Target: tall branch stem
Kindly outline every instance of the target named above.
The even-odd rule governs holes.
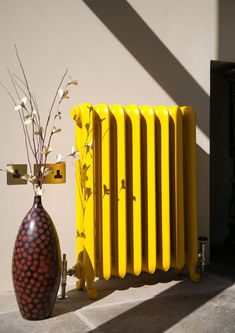
[[[52,112],[54,107],[57,96],[60,88],[64,80],[66,75],[67,75],[68,70],[67,68],[59,84],[57,89],[53,100],[50,108],[49,113],[46,124],[45,128],[43,144],[44,145],[47,133],[48,126],[50,121],[51,115]]]
[[[32,174],[32,167],[30,159],[29,151],[28,146],[27,137],[25,129],[25,125],[21,114],[19,111],[19,115],[21,122],[24,134],[24,137],[26,149],[27,158],[30,170],[31,176]]]

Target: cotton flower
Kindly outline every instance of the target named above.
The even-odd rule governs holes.
[[[35,131],[34,133],[35,135],[39,135],[41,138],[43,133],[43,129],[44,128],[40,127],[39,131]]]
[[[55,115],[55,120],[58,116],[59,119],[61,119],[61,112],[59,111],[57,111]]]
[[[78,85],[78,80],[72,80],[68,83],[74,85]]]
[[[33,110],[32,113],[29,114],[24,117],[25,121],[24,120],[25,125],[29,125],[33,120],[36,114],[37,114],[35,110]]]
[[[44,172],[44,176],[46,176],[51,173],[53,172],[51,171],[53,171],[51,167],[47,167],[49,168],[45,168]]]
[[[15,172],[13,164],[9,164],[9,166],[8,164],[6,170],[8,173],[12,173],[13,174]]]
[[[48,167],[42,166],[40,169],[42,175],[43,173],[44,177],[51,173],[53,172],[51,171],[53,171],[51,167]]]
[[[40,188],[40,185],[39,187],[36,183],[34,186],[34,191],[36,195],[41,196],[42,196],[43,190],[42,192],[42,188]]]
[[[69,95],[69,91],[67,90],[59,89],[58,93],[59,97],[64,98],[69,98],[68,93]]]
[[[70,76],[68,78],[69,80],[67,84],[68,85],[78,85],[78,80],[74,79]]]
[[[80,152],[78,151],[72,146],[71,151],[73,152],[69,155],[78,160],[80,159]]]
[[[37,179],[37,177],[30,174],[26,174],[22,176],[21,175],[21,179],[29,181],[32,183]]]
[[[58,133],[62,131],[61,130],[60,128],[56,128],[55,125],[52,130],[52,134]]]
[[[18,111],[19,111],[23,108],[24,108],[27,102],[27,97],[25,97],[27,96],[23,97],[21,101],[20,101],[18,105],[15,106],[15,110]]]
[[[56,163],[59,163],[62,159],[62,155],[61,154],[57,154],[56,157]]]
[[[92,150],[93,148],[93,142],[91,140],[87,145],[87,147],[91,148]]]
[[[73,157],[77,160],[81,159],[80,158],[80,153],[81,152],[77,151],[73,154]]]
[[[46,156],[52,151],[52,147],[49,147],[45,146],[44,145],[43,150],[44,155],[46,155]]]
[[[64,92],[64,90],[63,89],[59,89],[58,93],[59,97],[61,97],[62,99]]]
[[[28,115],[27,115],[23,118],[25,119],[24,123],[25,125],[29,125],[32,121],[32,117]]]

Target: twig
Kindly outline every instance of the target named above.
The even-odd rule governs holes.
[[[0,85],[4,88],[14,105],[15,109],[19,114],[20,120],[23,129],[27,158],[31,176],[33,173],[31,159],[34,159],[39,168],[37,176],[31,178],[27,176],[27,180],[33,184],[36,193],[38,188],[42,188],[43,179],[46,171],[46,165],[50,147],[52,136],[59,130],[54,130],[54,125],[58,116],[61,114],[59,110],[62,100],[68,97],[68,90],[64,90],[62,96],[57,100],[58,93],[68,72],[67,68],[60,81],[48,112],[48,115],[44,129],[41,125],[41,122],[39,110],[36,99],[30,87],[23,64],[19,55],[17,48],[15,44],[15,52],[22,74],[20,77],[13,73],[12,74],[8,68],[8,73],[10,77],[12,85],[14,89],[14,94],[12,94],[6,86],[0,81]],[[69,82],[65,85],[65,89],[71,84],[77,84],[77,81],[74,80]],[[48,128],[52,123],[52,128],[50,134],[48,132]],[[20,96],[23,92],[25,98],[21,99]],[[26,98],[30,102],[26,106]],[[29,132],[32,128],[32,138]],[[31,123],[30,130],[27,125]],[[58,105],[56,109],[55,103]],[[14,98],[16,94],[17,98]],[[54,115],[53,120],[52,115]]]
[[[21,122],[24,134],[24,138],[26,147],[26,152],[28,161],[30,168],[31,171],[31,164],[29,154],[28,146],[27,142],[27,138],[24,126],[24,123],[21,115],[19,111],[19,115]],[[0,84],[5,90],[13,102],[14,106],[16,106],[16,102],[15,102],[14,98],[6,86],[0,81]]]
[[[15,46],[15,50],[17,58],[18,59],[25,82],[27,91],[29,96],[29,101],[31,109],[31,114],[33,115],[34,108],[33,106],[32,99],[32,95],[27,78],[25,72],[23,65],[19,56],[18,51],[16,45]],[[34,127],[34,123],[32,120],[32,132],[33,150],[33,154],[35,158],[37,165],[38,163],[37,152],[35,140],[34,131],[35,131]],[[30,146],[32,150],[32,148],[30,140],[29,141]],[[28,131],[26,127],[26,132],[28,135]]]
[[[67,75],[68,70],[67,68],[63,76],[62,77],[62,78],[57,89],[54,97],[50,108],[49,113],[46,124],[45,128],[43,144],[45,143],[45,139],[47,134],[47,130],[50,120],[52,111],[54,107],[55,102],[58,94],[58,92],[63,82],[66,75]],[[63,98],[61,98],[59,102],[59,104],[60,104]]]
[[[29,94],[29,100],[31,108],[31,112],[33,112],[32,97],[30,96],[32,96],[28,82],[25,72],[25,71],[20,58],[18,52],[16,45],[15,46],[15,51],[19,64],[21,68],[22,73],[24,78],[27,90]]]
[[[28,146],[27,137],[25,129],[25,125],[23,121],[21,113],[19,111],[19,115],[21,122],[24,134],[25,143],[26,147],[26,152],[29,165],[30,171],[31,175],[32,173],[32,168],[30,159]]]
[[[11,81],[15,91],[18,98],[20,101],[20,97],[17,89],[14,81],[11,73],[9,70],[10,69],[6,69],[8,70],[8,73],[10,77]]]
[[[7,93],[10,98],[13,102],[14,106],[18,105],[16,103],[16,102],[14,98],[6,86],[0,81],[0,84],[4,89]]]

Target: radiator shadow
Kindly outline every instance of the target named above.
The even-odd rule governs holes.
[[[232,285],[232,281],[219,279],[220,278],[210,275],[199,283],[195,284],[188,280],[184,280],[164,291],[156,295],[156,294],[150,299],[141,303],[139,302],[134,302],[128,305],[120,304],[106,309],[106,315],[101,317],[103,322],[107,317],[107,321],[89,332],[140,332],[147,331],[148,333],[155,332],[161,333],[178,323],[184,318],[191,314],[229,287]],[[92,310],[92,308],[85,312],[87,318],[94,318],[94,312],[97,319],[100,318],[100,311],[104,310],[97,307]],[[208,322],[208,318],[204,318],[204,324],[203,321],[203,313],[205,310],[201,309],[199,314],[195,318],[202,316],[202,323],[198,322],[197,327],[203,327]],[[109,320],[111,314],[115,313],[117,314],[113,319]],[[229,320],[232,320],[234,313],[231,311]],[[225,297],[225,295],[220,295],[218,299]],[[214,310],[214,305],[211,305],[213,312]],[[221,323],[222,327],[226,323]],[[213,327],[213,320],[211,324]],[[208,307],[208,304],[204,306]]]
[[[217,271],[216,275],[209,273],[198,283],[192,283],[185,274],[176,274],[172,269],[168,272],[161,272],[159,271],[152,275],[143,273],[138,277],[127,275],[125,279],[116,278],[112,278],[108,281],[104,281],[100,279],[94,282],[99,295],[97,301],[92,301],[87,298],[86,291],[82,292],[74,289],[68,292],[68,298],[63,301],[58,301],[55,306],[52,316],[55,317],[73,311],[79,310],[91,323],[95,319],[97,328],[91,332],[138,332],[147,331],[148,333],[155,332],[161,333],[178,323],[183,319],[204,305],[207,307],[209,301],[216,302],[216,296],[225,300],[227,296],[222,293],[234,283],[233,278],[229,279],[219,274],[221,268],[217,267]],[[230,315],[235,315],[231,310]]]
[[[208,209],[210,202],[209,197],[208,195],[210,186],[209,177],[209,171],[210,155],[206,152],[198,145],[197,146],[196,150],[197,166],[197,197],[198,211],[199,231],[199,236],[204,235],[209,235],[209,227],[208,223],[209,219],[209,213]],[[208,248],[207,251],[209,250]]]
[[[211,268],[208,268],[208,272],[200,282],[194,283],[189,280],[188,275],[183,273],[177,274],[172,270],[165,272],[158,271],[153,274],[142,273],[137,277],[128,274],[124,279],[113,277],[107,281],[100,279],[96,280],[95,286],[99,296],[95,302],[88,299],[86,291],[71,290],[67,293],[68,298],[62,301],[58,299],[55,305],[52,317],[56,317],[69,312],[73,312],[79,310],[87,316],[95,317],[98,321],[104,318],[104,306],[107,314],[107,322],[97,328],[97,332],[108,332],[109,330],[113,332],[128,331],[140,332],[148,326],[148,332],[163,332],[190,314],[228,288],[234,283],[234,274],[230,276],[225,272],[223,267],[216,265]],[[110,313],[113,317],[113,312],[116,316],[110,320]],[[143,298],[148,300],[142,302]]]
[[[68,299],[63,300],[57,299],[53,310],[52,317],[58,316],[62,314],[80,309],[88,305],[93,304],[98,301],[106,297],[112,293],[117,290],[126,290],[130,288],[136,288],[141,287],[145,285],[154,285],[158,283],[166,283],[172,281],[180,281],[186,278],[186,275],[182,273],[178,274],[171,270],[167,271],[169,272],[164,272],[158,271],[153,274],[146,273],[142,272],[139,276],[134,276],[130,274],[127,274],[124,279],[117,277],[113,277],[106,281],[102,279],[97,279],[94,284],[96,289],[98,293],[98,297],[96,301],[91,300],[88,298],[86,288],[83,292],[76,289],[73,289],[67,292]]]

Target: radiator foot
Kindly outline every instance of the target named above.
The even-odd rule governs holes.
[[[189,275],[192,282],[198,282],[200,281],[200,277],[201,277],[199,273],[196,272],[196,266],[195,268],[191,273],[189,270]]]
[[[94,283],[93,279],[92,281],[85,281],[85,279],[80,279],[76,281],[76,289],[79,290],[84,290],[85,287],[85,283],[87,283],[87,294],[89,299],[93,300],[97,299],[97,295],[98,296],[97,292],[94,287]]]
[[[76,285],[76,289],[80,290],[84,290],[85,286],[85,279],[79,279],[78,281],[77,279]]]
[[[89,259],[89,257],[85,251],[79,254],[78,257],[76,265],[72,268],[74,274],[73,275],[78,279],[76,283],[76,288],[79,290],[83,290],[85,287],[85,283],[87,287],[87,294],[89,299],[94,300],[97,298],[97,293],[95,289],[94,284],[95,274],[93,268]]]
[[[88,289],[87,292],[88,298],[92,300],[96,300],[98,295],[97,294],[96,290],[94,288],[92,289]]]

